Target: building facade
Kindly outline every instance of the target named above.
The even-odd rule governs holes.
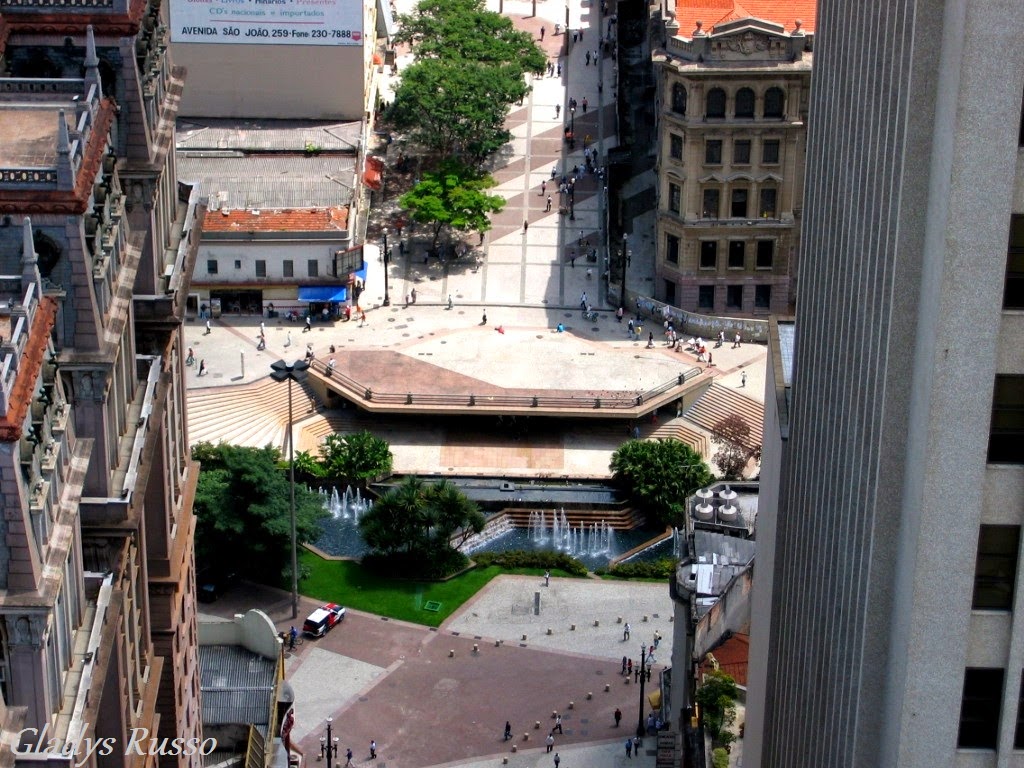
[[[171,69],[158,3],[100,0],[74,6],[41,2],[0,2],[0,336],[0,502],[4,507],[0,545],[0,686],[7,713],[2,751],[17,764],[37,763],[39,755],[19,756],[49,742],[73,745],[86,738],[110,739],[110,750],[49,758],[51,763],[109,766],[200,766],[199,754],[140,754],[131,741],[168,738],[201,739],[196,637],[192,502],[198,469],[188,456],[181,329],[203,213],[190,187],[177,184],[173,148],[175,108],[182,92],[182,72]]]
[[[730,316],[764,316],[786,310],[794,301],[804,174],[805,136],[815,15],[814,2],[784,3],[784,11],[767,2],[719,8],[711,18],[704,3],[681,0],[667,22],[665,45],[654,53],[660,98],[657,153],[659,190],[655,298],[687,311]]]
[[[1024,148],[1021,114],[1024,91],[1024,17],[1015,3],[857,1],[829,3],[817,37],[808,140],[808,172],[802,236],[804,256],[790,381],[783,372],[769,396],[762,476],[744,765],[767,768],[812,766],[970,768],[1024,766],[1024,587],[1019,555],[1024,509]]]

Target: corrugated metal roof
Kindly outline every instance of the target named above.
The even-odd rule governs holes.
[[[199,650],[203,723],[211,725],[252,724],[266,728],[275,690],[276,660],[266,658],[239,646],[227,645],[200,645]]]
[[[325,152],[357,152],[360,144],[362,125],[359,121],[339,123],[335,122],[279,121],[273,120],[257,121],[204,120],[182,119],[177,124],[177,149],[232,149],[267,152],[284,151],[304,151],[310,144]]]
[[[203,196],[208,198],[211,211],[223,206],[234,208],[286,208],[347,206],[351,203],[355,169],[355,157],[321,156],[310,157],[290,155],[260,156],[229,155],[179,152],[177,156],[178,178],[184,182],[199,182]]]

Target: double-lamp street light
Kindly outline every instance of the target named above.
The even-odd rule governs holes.
[[[319,760],[326,758],[327,764],[327,768],[333,768],[333,762],[337,759],[339,738],[333,735],[332,726],[333,718],[328,717],[326,720],[326,734],[320,737],[320,753]]]
[[[640,690],[639,701],[638,724],[636,732],[637,737],[643,737],[645,733],[644,714],[644,706],[645,684],[647,673],[647,647],[642,643],[641,646],[641,657],[639,670]]]
[[[391,257],[391,251],[388,246],[388,230],[385,226],[382,231],[383,242],[382,259],[384,267],[384,288],[385,290],[383,302],[383,306],[390,306],[388,268]]]
[[[288,439],[290,474],[290,516],[291,538],[291,576],[292,598],[292,619],[296,619],[298,615],[298,587],[295,491],[294,447],[292,381],[301,382],[305,380],[309,364],[303,360],[297,360],[293,363],[289,364],[281,359],[271,364],[271,377],[277,381],[288,380]]]

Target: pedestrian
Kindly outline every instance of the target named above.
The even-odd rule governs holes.
[[[561,106],[560,103],[555,105],[556,119],[558,119],[560,115]],[[552,178],[554,178],[556,174],[556,172],[554,168],[552,170]]]
[[[487,315],[486,310],[485,308],[482,314],[482,318],[481,325],[486,326],[487,324]]]
[[[556,715],[555,725],[553,731],[557,730],[560,735],[564,734],[563,729],[562,723],[562,719],[560,715]]]
[[[412,288],[410,292],[411,299],[413,304],[415,304],[417,300],[417,292],[415,288]]]
[[[628,662],[627,656],[623,655],[621,665],[621,670],[620,674],[625,676],[627,669],[627,660]]]
[[[544,196],[546,193],[547,180],[546,179],[541,181],[541,196]]]
[[[557,65],[557,76],[561,78],[562,70],[562,65],[560,61]]]
[[[311,315],[307,315],[305,319],[305,324],[304,328],[303,333],[311,331]]]
[[[362,327],[367,324],[367,319],[365,311],[360,310],[360,323],[359,327]]]
[[[634,323],[633,319],[629,319],[627,326],[627,330],[629,338],[632,339],[634,334]]]
[[[733,348],[740,348],[741,346],[741,335],[738,333],[736,333],[734,339],[734,343]]]
[[[654,648],[657,649],[660,643],[662,637],[659,631],[656,630],[654,634]]]
[[[574,268],[575,266],[576,254],[574,249],[570,249],[570,255],[571,267]]]
[[[559,768],[560,760],[559,754],[557,753],[556,752],[553,759],[555,768]]]
[[[544,574],[545,586],[545,587],[549,587],[550,577],[550,570],[546,570]]]
[[[638,758],[639,756],[639,752],[641,745],[641,740],[639,736],[633,736],[633,744],[634,752]]]
[[[200,360],[199,368],[198,372],[198,376],[203,376],[206,372],[205,360]]]
[[[405,296],[405,307],[408,307],[410,304],[410,297],[408,293],[406,293]]]
[[[548,195],[546,199],[546,206],[545,210],[546,212],[550,212],[552,208],[552,196]]]
[[[346,751],[346,768],[352,765],[352,761],[353,753],[350,747]]]
[[[294,625],[291,625],[289,632],[289,650],[294,650],[298,633]]]
[[[449,294],[447,301],[447,307],[448,311],[453,309],[453,299],[451,295]]]
[[[207,335],[211,334],[212,330],[211,325],[211,321],[207,319],[206,323],[206,327],[205,334],[203,335]]]
[[[593,53],[594,65],[597,66],[598,64],[599,55],[599,51],[594,49]]]
[[[581,28],[578,33],[579,41],[582,41],[583,39],[584,34],[584,30]]]
[[[617,707],[614,713],[615,727],[619,727],[622,717],[622,711]]]
[[[711,352],[709,350],[707,357],[707,367],[709,368],[713,366],[713,356]]]
[[[582,108],[583,113],[586,114],[587,113],[588,105],[588,101],[586,97],[584,97],[581,102]]]
[[[623,633],[623,641],[628,641],[630,638],[631,627],[629,623],[630,622],[626,622]]]
[[[258,337],[257,350],[260,351],[264,350],[266,347],[265,335],[262,332]]]
[[[291,333],[289,330],[287,333],[285,346],[290,347],[292,343],[292,338]]]
[[[647,348],[650,349],[650,348],[654,348],[654,341],[653,332],[649,332],[649,336]]]
[[[524,234],[527,232],[529,224],[528,220],[524,220],[523,226],[523,230]]]
[[[377,759],[377,746],[375,740],[371,740],[370,745],[370,759]]]
[[[745,387],[747,379],[747,375],[745,371],[744,371],[742,372],[741,373],[741,387]]]
[[[652,671],[652,667],[648,666],[646,669],[646,682],[651,682]]]
[[[588,298],[585,290],[581,295],[580,302],[581,307],[585,310],[588,304]]]
[[[190,366],[194,364],[195,360],[193,348],[189,346],[186,361],[186,365]]]
[[[572,35],[572,43],[576,43],[578,39],[578,34],[576,30],[573,30]]]
[[[585,58],[585,62],[586,60],[585,66],[589,66],[591,61],[591,54],[589,50],[586,53]]]
[[[544,26],[543,25],[540,29],[540,40],[543,41],[545,37],[546,30]]]
[[[628,738],[625,743],[626,756],[631,759],[632,755],[632,751],[633,743],[632,739]]]
[[[504,740],[506,741],[512,739],[512,729],[510,721],[506,721],[504,732]]]
[[[627,677],[632,675],[633,673],[633,660],[630,658],[627,663]]]
[[[554,742],[553,732],[548,735],[546,739],[546,752],[550,754],[553,750]]]

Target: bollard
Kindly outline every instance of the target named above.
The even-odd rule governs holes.
[[[618,624],[622,624],[623,620],[624,619],[620,616],[618,616],[616,622]]]
[[[529,739],[529,734],[528,732],[523,734],[523,739],[524,741],[528,741]]]
[[[628,685],[629,685],[631,681],[629,676],[628,675],[625,679],[625,684]]]
[[[449,658],[453,658],[455,657],[455,653],[454,649],[450,649],[448,654]]]
[[[551,719],[556,719],[558,715],[558,713],[557,711],[553,711],[551,715]]]
[[[604,690],[606,692],[610,692],[610,684],[605,683]]]
[[[669,615],[669,620],[670,622],[674,621],[674,615],[672,614]]]
[[[478,644],[474,644],[473,647],[473,653],[476,654],[479,652],[479,648]]]
[[[499,647],[501,643],[501,641],[499,640],[495,640],[495,644],[494,642],[495,647]]]
[[[503,757],[503,765],[507,765],[508,763],[508,759],[507,757]],[[512,748],[515,749],[515,747]]]
[[[511,751],[514,753],[518,752],[517,751],[517,746],[513,744],[511,748]]]
[[[588,692],[586,695],[586,699],[589,700],[590,700],[594,697],[593,696],[592,692]]]
[[[643,615],[642,620],[644,623],[648,622],[649,618],[648,615]]]
[[[527,635],[525,634],[524,633],[521,637],[522,641],[524,641],[524,643],[527,639]]]
[[[570,710],[574,709],[574,702],[572,701],[571,700],[568,704],[568,709]]]
[[[570,631],[575,631],[576,629],[576,624],[571,624],[570,629]]]
[[[553,635],[553,631],[552,628],[548,627],[546,633],[548,636]]]
[[[536,721],[534,726],[536,730],[539,730],[541,726],[541,725],[540,721]]]
[[[595,627],[599,627],[600,625],[600,624],[599,620],[594,620],[594,622],[593,626]]]

